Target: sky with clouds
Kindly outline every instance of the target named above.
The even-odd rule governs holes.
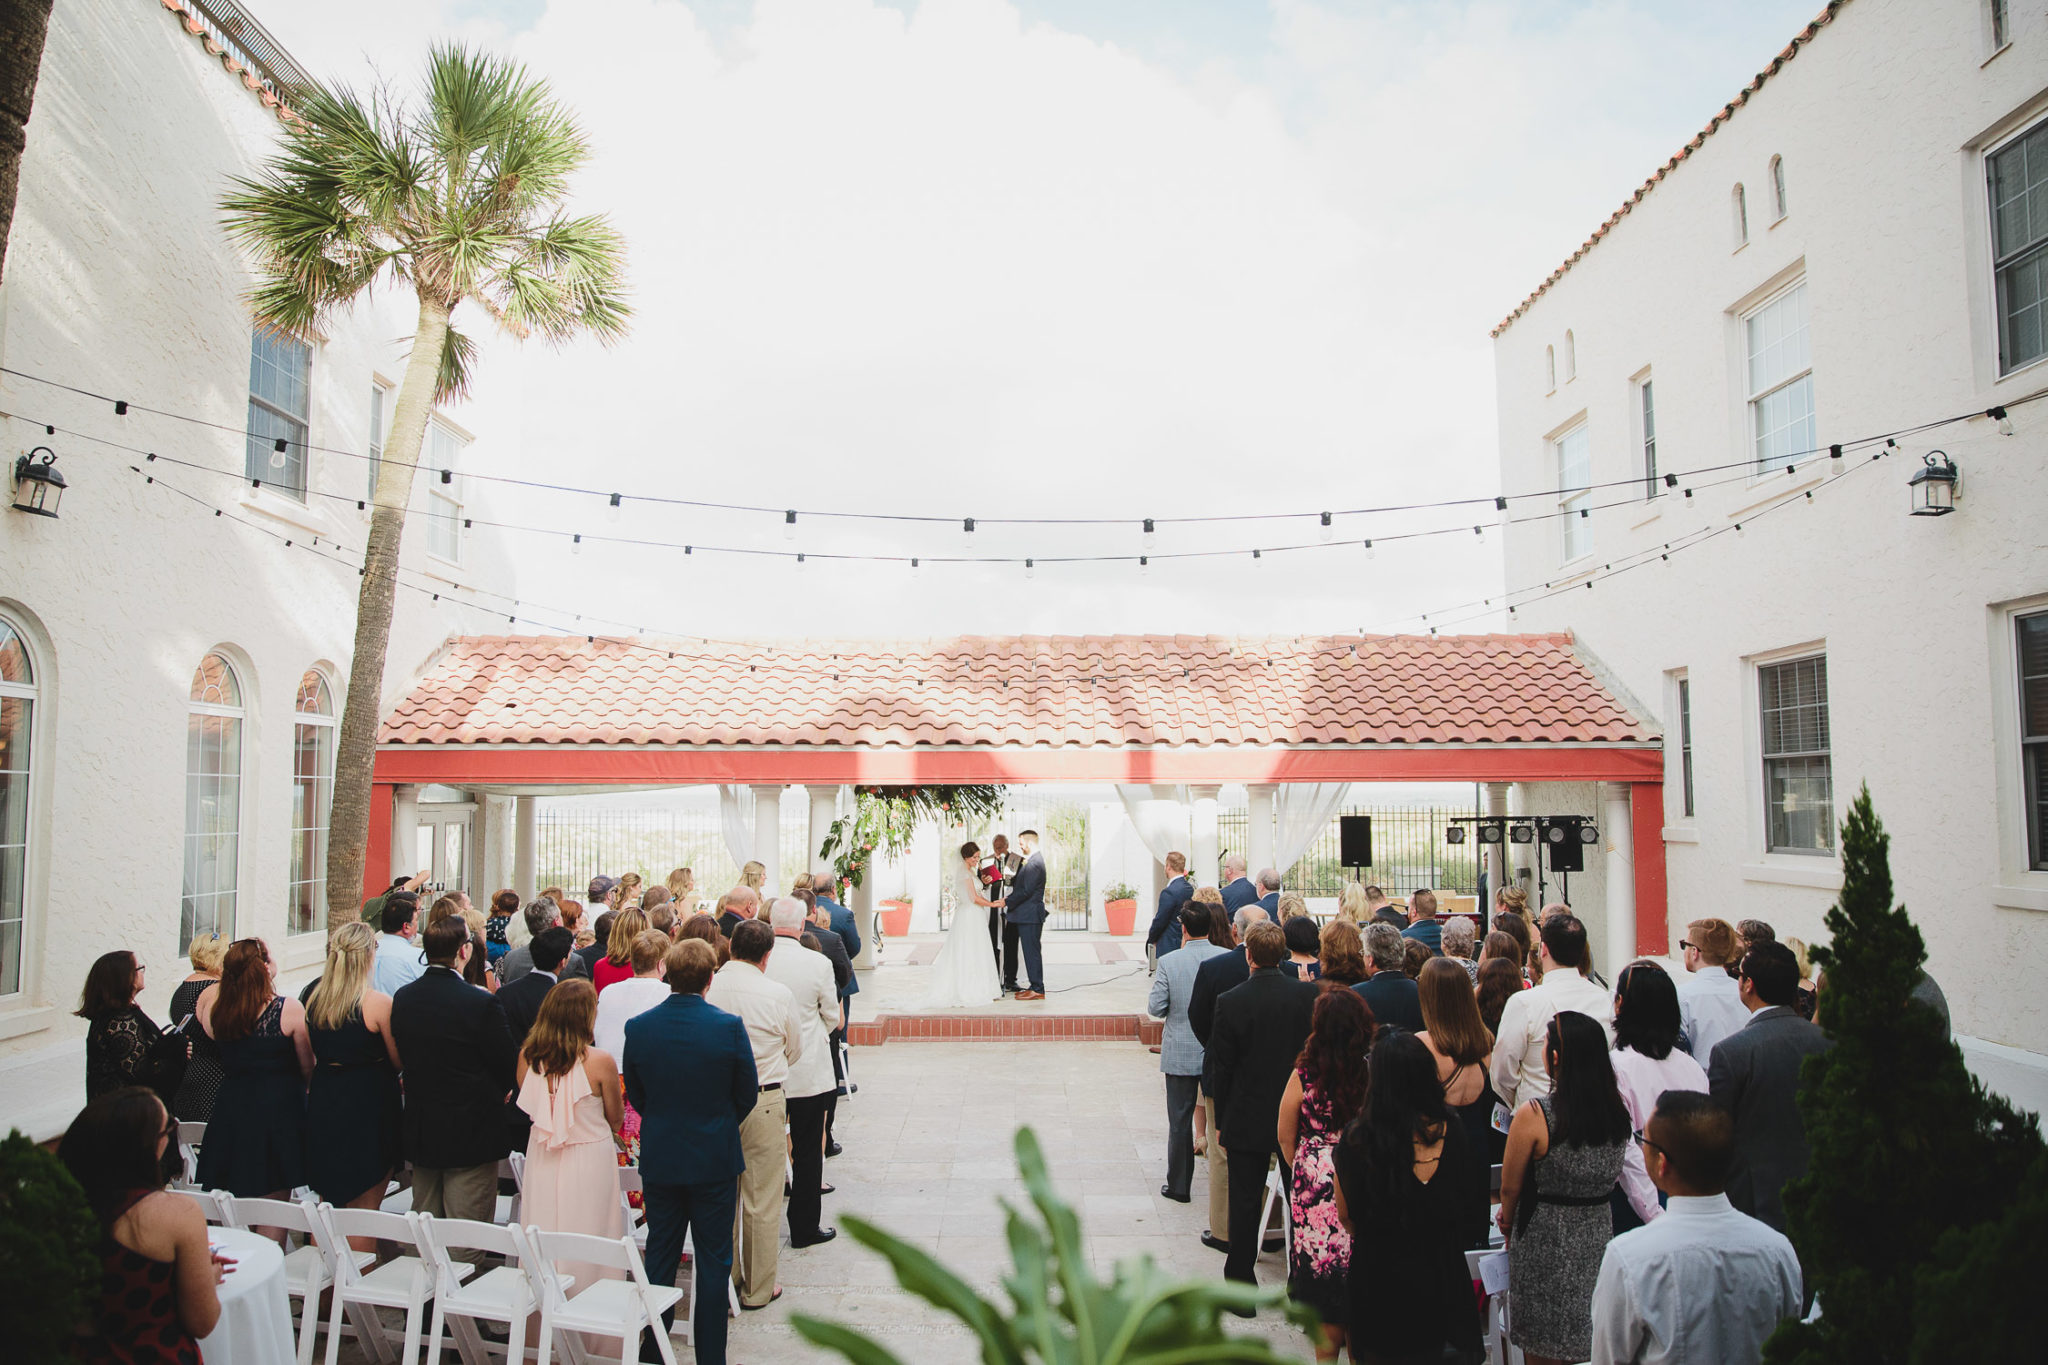
[[[1490,495],[1498,490],[1490,329],[1808,21],[1819,1],[1343,4],[1332,0],[314,0],[250,0],[256,14],[315,76],[410,84],[429,39],[453,36],[511,53],[548,78],[580,117],[594,149],[575,206],[610,213],[629,241],[634,331],[615,348],[488,345],[476,399],[462,411],[476,470],[710,501],[928,515],[940,524],[894,525],[802,518],[791,542],[779,517],[633,506],[611,524],[599,499],[494,491],[477,495],[493,517],[565,531],[814,554],[919,555],[922,567],[748,558],[515,536],[524,599],[677,633],[787,637],[1111,632],[1282,633],[1401,629],[1502,587],[1496,540],[1472,537],[1469,510],[1340,518],[1328,548],[1314,526],[1247,516]],[[1158,533],[1157,551],[1232,550],[1223,558],[1158,564],[983,566],[932,562],[947,555],[1138,555],[1140,517],[1223,517]],[[1117,526],[978,529],[968,551],[957,522],[965,517],[1123,517]],[[1361,539],[1447,529],[1364,556]]]

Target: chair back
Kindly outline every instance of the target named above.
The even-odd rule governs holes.
[[[430,1260],[444,1292],[455,1292],[463,1282],[451,1253],[456,1250],[474,1250],[489,1253],[519,1264],[531,1283],[534,1279],[534,1261],[526,1235],[518,1225],[500,1225],[476,1220],[441,1218],[417,1214],[420,1248],[424,1257]],[[537,1295],[540,1288],[536,1283],[533,1288]]]
[[[297,1233],[307,1240],[315,1237],[315,1210],[311,1202],[299,1203],[264,1198],[232,1199],[231,1206],[236,1219],[235,1226],[250,1230],[273,1228]]]
[[[585,1234],[550,1232],[529,1226],[526,1233],[553,1307],[561,1307],[568,1300],[555,1268],[564,1262],[576,1262],[624,1271],[657,1318],[661,1308],[652,1299],[652,1285],[639,1252],[630,1237],[611,1239]]]
[[[232,1228],[242,1226],[236,1219],[233,1197],[223,1191],[209,1191],[194,1188],[178,1191],[196,1202],[200,1207],[208,1224]]]
[[[373,1238],[417,1249],[420,1244],[417,1215],[337,1207],[322,1201],[314,1212],[314,1236],[333,1269],[337,1286],[347,1287],[362,1278],[347,1240],[351,1237]]]

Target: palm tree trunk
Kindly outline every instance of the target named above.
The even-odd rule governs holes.
[[[0,274],[4,274],[5,253],[17,198],[20,162],[26,146],[26,128],[38,79],[53,0],[7,0],[0,4]]]
[[[337,746],[327,865],[327,926],[330,933],[357,918],[363,895],[376,738],[381,719],[381,697],[407,508],[430,413],[449,324],[449,309],[439,301],[422,294],[417,327],[378,476],[359,595],[357,628]],[[383,868],[375,880],[385,881]]]

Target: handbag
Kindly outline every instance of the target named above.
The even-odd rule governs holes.
[[[138,1075],[139,1080],[158,1095],[168,1110],[182,1083],[191,1059],[191,1042],[184,1032],[182,1023],[160,1032],[150,1043]]]

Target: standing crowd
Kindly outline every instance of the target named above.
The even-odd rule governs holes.
[[[1611,983],[1596,973],[1584,926],[1563,903],[1532,913],[1524,891],[1503,888],[1487,921],[1441,915],[1427,888],[1397,906],[1375,885],[1349,885],[1332,920],[1321,926],[1270,870],[1248,879],[1242,859],[1225,860],[1222,887],[1193,886],[1177,853],[1147,940],[1159,951],[1148,1011],[1163,1022],[1159,1051],[1169,1120],[1163,1197],[1189,1203],[1197,1156],[1207,1156],[1208,1246],[1223,1253],[1226,1278],[1252,1284],[1260,1251],[1286,1250],[1289,1295],[1322,1315],[1317,1357],[1397,1365],[1482,1357],[1480,1303],[1466,1253],[1498,1247],[1507,1253],[1508,1335],[1530,1362],[1756,1362],[1777,1323],[1804,1311],[1801,1266],[1786,1233],[1782,1188],[1805,1173],[1809,1153],[1795,1101],[1801,1062],[1830,1043],[1813,1019],[1823,983],[1809,980],[1802,946],[1778,943],[1769,924],[1708,919],[1689,924],[1678,978],[1652,960],[1628,962]],[[1286,1193],[1285,1236],[1260,1218],[1270,1180]],[[1938,988],[1924,976],[1913,1001],[1947,1013]]]
[[[522,1154],[521,1223],[617,1239],[626,1230],[619,1167],[637,1166],[647,1227],[646,1268],[655,1284],[673,1284],[689,1237],[706,1285],[731,1276],[745,1310],[774,1301],[785,1214],[792,1248],[816,1246],[837,1236],[823,1219],[824,1160],[841,1152],[832,1130],[845,1079],[844,1039],[862,939],[829,874],[799,875],[788,896],[769,898],[756,862],[710,913],[699,912],[688,868],[651,887],[636,875],[592,878],[583,904],[550,887],[527,902],[505,889],[483,914],[455,891],[420,909],[421,877],[399,879],[329,938],[323,972],[294,999],[277,991],[277,964],[263,940],[199,936],[163,1028],[140,1009],[146,966],[129,950],[105,954],[91,967],[78,1013],[88,1019],[86,1104],[59,1147],[101,1220],[105,1291],[86,1358],[189,1365],[217,1318],[221,1261],[209,1252],[197,1205],[163,1190],[177,1172],[178,1122],[204,1123],[196,1184],[242,1197],[290,1198],[300,1188],[335,1206],[377,1209],[397,1179],[410,1182],[412,1208],[442,1218],[493,1220],[507,1156]],[[724,1362],[727,1300],[699,1294],[692,1313],[697,1361]],[[569,1266],[579,1288],[613,1271]],[[639,1359],[657,1359],[651,1339],[639,1344]]]

